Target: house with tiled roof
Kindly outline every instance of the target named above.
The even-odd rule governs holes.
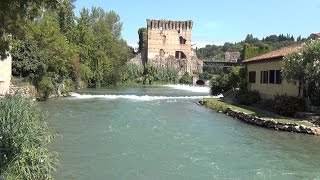
[[[320,39],[320,33],[312,33],[308,38],[308,40],[313,40]]]
[[[281,77],[281,73],[283,57],[292,53],[298,50],[300,46],[296,46],[292,47],[288,47],[280,49],[261,55],[242,61],[243,64],[246,65],[248,74],[248,91],[252,91],[256,90],[259,91],[260,95],[263,99],[272,99],[276,95],[286,94],[289,96],[298,96],[299,90],[298,86],[288,82]]]

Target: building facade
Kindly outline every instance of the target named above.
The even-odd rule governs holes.
[[[5,59],[1,59],[0,57],[0,96],[2,96],[8,93],[9,93],[9,89],[11,80],[12,70],[12,58],[9,54]]]
[[[242,62],[246,65],[248,74],[248,91],[252,91],[256,90],[259,91],[260,95],[263,99],[272,99],[275,95],[280,94],[278,95],[286,94],[289,96],[293,96],[297,97],[299,94],[299,87],[289,82],[281,77],[281,73],[283,57],[296,51],[300,47],[286,47],[288,48],[283,48],[275,51],[246,60]]]

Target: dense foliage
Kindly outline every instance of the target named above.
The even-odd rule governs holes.
[[[249,91],[241,90],[243,91],[239,91],[236,96],[236,100],[241,104],[246,105],[251,105],[255,103],[257,103],[262,100],[261,99],[260,95],[258,91]]]
[[[284,58],[282,72],[282,76],[290,82],[295,83],[293,84],[299,85],[300,89],[305,89],[305,96],[311,100],[314,105],[320,105],[320,40],[315,41],[310,41],[305,43],[299,51],[293,53],[285,57]],[[301,98],[302,94],[300,91],[299,95]]]
[[[224,52],[232,52],[236,51],[241,53],[242,59],[247,59],[252,57],[258,55],[274,50],[278,49],[303,42],[306,39],[302,39],[299,35],[299,37],[295,39],[292,35],[282,35],[284,34],[276,35],[271,35],[266,37],[261,40],[255,37],[251,34],[248,34],[244,40],[240,42],[232,43],[226,42],[223,46],[215,45],[207,45],[203,48],[199,48],[196,52],[198,57],[201,59],[220,60],[224,60]]]
[[[247,59],[263,54],[267,53],[271,51],[271,46],[267,44],[261,43],[260,43],[256,45],[254,45],[246,43],[247,44],[244,44],[242,53],[243,59]]]
[[[134,64],[127,64],[126,67],[125,71],[123,71],[122,78],[122,82],[126,83],[130,82],[139,83],[139,77],[140,79],[143,75],[144,70],[143,66],[141,66]]]
[[[53,136],[48,128],[45,116],[35,104],[29,99],[17,95],[11,96],[7,95],[4,99],[0,101],[0,175],[3,175],[6,180],[18,180],[16,179],[35,180],[52,179],[51,174],[55,167],[56,161],[46,147],[51,140]]]
[[[28,20],[32,20],[39,16],[41,9],[56,9],[58,5],[58,1],[52,0],[0,0],[0,25],[1,23],[0,30],[0,54],[3,55],[9,49],[9,45],[10,41],[9,35],[11,35],[15,38],[16,37],[20,37],[24,36],[25,32],[25,25]]]
[[[246,90],[246,68],[242,67],[233,67],[227,72],[219,75],[213,79],[211,81],[211,94],[213,95],[217,95],[221,93],[224,93],[232,89],[234,89],[238,88],[242,90]]]
[[[157,67],[147,64],[146,64],[143,75],[140,79],[143,84],[165,83],[176,83],[178,79],[178,70],[173,68],[161,67]]]
[[[303,100],[303,99],[296,97],[288,96],[285,94],[283,95],[277,95],[274,97],[273,104],[273,109],[275,112],[275,113],[286,116],[293,116],[296,112],[305,110],[305,104]]]
[[[138,53],[141,53],[142,51],[147,49],[147,28],[140,28],[138,31],[139,40],[138,45]]]
[[[71,79],[74,83],[68,83],[79,87],[81,83],[91,87],[98,87],[102,85],[114,85],[122,81],[122,72],[126,70],[125,65],[126,61],[132,57],[133,51],[121,37],[122,24],[119,15],[113,11],[107,12],[100,8],[93,7],[90,11],[87,9],[82,9],[80,13],[80,18],[75,16],[73,10],[74,9],[73,0],[53,1],[46,1],[22,2],[15,0],[18,9],[23,8],[29,9],[14,13],[18,17],[14,18],[10,13],[4,13],[0,20],[6,22],[0,31],[6,31],[0,35],[5,39],[9,32],[12,36],[11,43],[12,47],[13,65],[13,75],[29,79],[32,84],[36,86],[39,93],[39,99],[45,99],[61,84]],[[5,7],[8,2],[5,3],[1,2],[0,5]],[[19,28],[19,33],[14,29]],[[52,91],[49,94],[48,90]]]
[[[212,77],[213,79],[213,74],[206,72],[202,72],[204,73],[199,74],[199,78],[204,79],[209,79],[209,81]]]
[[[183,74],[179,81],[179,83],[184,84],[192,84],[193,83],[192,79],[192,75],[191,77],[188,72],[185,72],[184,76]]]

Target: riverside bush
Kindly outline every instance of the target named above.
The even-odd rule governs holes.
[[[186,84],[192,84],[192,76],[190,76],[188,72],[184,72],[186,73],[180,78],[179,83]]]
[[[251,105],[260,101],[261,99],[260,95],[258,91],[240,91],[236,96],[236,97],[240,104],[247,105]]]
[[[247,83],[246,74],[246,68],[240,67],[234,67],[230,69],[229,69],[227,73],[223,73],[219,75],[211,80],[211,94],[214,95],[218,95],[218,94],[227,92],[230,90],[239,88],[241,90],[246,91],[246,86],[247,88],[246,81]]]
[[[25,98],[20,95],[9,95],[0,101],[0,176],[2,175],[5,180],[18,180],[22,179],[27,180],[35,180],[52,179],[51,174],[57,161],[50,155],[49,151],[46,147],[48,143],[52,140],[53,135],[49,130],[44,113],[29,99]]]
[[[178,70],[174,68],[163,67],[159,67],[148,64],[145,65],[145,67],[133,64],[127,64],[127,65],[123,74],[122,81],[124,83],[131,83],[129,82],[147,84],[163,83],[167,84],[168,83],[177,83],[178,75]]]
[[[305,109],[305,104],[303,100],[303,99],[291,96],[287,96],[286,94],[282,95],[277,95],[274,97],[273,104],[273,109],[277,114],[287,116],[292,116],[298,111],[304,111]]]
[[[37,88],[37,99],[40,100],[47,100],[50,94],[51,93],[52,93],[55,88],[54,84],[53,83],[52,78],[48,77],[44,77],[40,82]]]

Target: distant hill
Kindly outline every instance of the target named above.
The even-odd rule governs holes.
[[[255,37],[251,34],[248,34],[244,40],[240,42],[233,43],[227,42],[222,46],[216,45],[207,45],[203,48],[196,49],[197,56],[201,59],[224,60],[224,52],[241,52],[241,60],[246,59],[275,50],[284,47],[300,44],[306,40],[306,38],[301,38],[301,36],[295,37],[289,34],[285,35],[284,34],[276,35],[270,35],[261,39]]]

